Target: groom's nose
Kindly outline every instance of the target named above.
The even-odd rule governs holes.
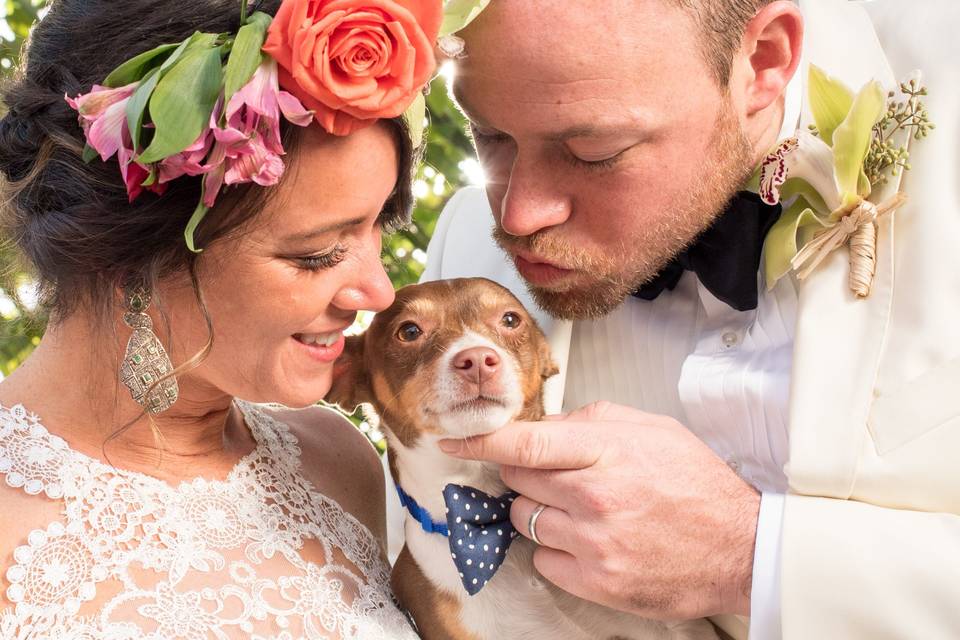
[[[525,237],[547,228],[560,225],[569,220],[571,209],[570,200],[560,185],[540,166],[535,163],[526,163],[519,157],[511,173],[507,187],[501,202],[500,225],[505,232],[514,236]]]

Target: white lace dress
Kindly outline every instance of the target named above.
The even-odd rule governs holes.
[[[300,472],[300,447],[288,427],[249,404],[238,402],[258,446],[238,463],[226,481],[193,480],[176,487],[146,475],[119,470],[70,449],[64,440],[50,433],[24,407],[0,408],[0,473],[7,483],[49,506],[52,521],[26,525],[14,514],[0,514],[0,525],[10,532],[23,529],[25,540],[13,553],[12,564],[5,572],[6,600],[13,605],[0,613],[1,639],[113,640],[208,639],[416,639],[415,632],[391,599],[386,563],[372,534],[333,500],[318,493]]]

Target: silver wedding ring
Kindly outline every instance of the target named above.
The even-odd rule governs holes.
[[[543,544],[538,537],[536,531],[536,524],[540,516],[547,507],[545,504],[540,503],[531,514],[528,523],[528,529],[530,534],[530,538],[538,545],[543,547]]]

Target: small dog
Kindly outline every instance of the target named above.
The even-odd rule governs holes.
[[[716,639],[714,627],[705,620],[669,624],[646,620],[585,601],[564,592],[539,577],[532,562],[535,543],[513,533],[509,520],[509,495],[495,465],[449,458],[436,445],[441,438],[463,438],[493,432],[513,420],[534,421],[543,418],[542,384],[557,372],[542,332],[517,299],[506,289],[486,279],[461,279],[413,285],[399,291],[394,306],[377,315],[366,333],[349,339],[328,400],[350,410],[364,403],[374,408],[387,435],[390,468],[408,512],[405,524],[405,546],[391,574],[395,593],[414,618],[424,640],[591,640]],[[480,520],[482,513],[485,524],[471,531],[463,521]],[[447,512],[463,502],[467,511]]]

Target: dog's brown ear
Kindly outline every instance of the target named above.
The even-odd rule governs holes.
[[[334,365],[332,386],[325,398],[326,402],[337,405],[344,410],[352,413],[359,405],[373,401],[370,391],[369,378],[364,362],[364,335],[347,337],[344,352]]]
[[[544,380],[546,380],[560,373],[559,368],[555,363],[552,357],[549,345],[545,339],[541,339],[539,349],[539,357],[541,368],[541,375]]]

